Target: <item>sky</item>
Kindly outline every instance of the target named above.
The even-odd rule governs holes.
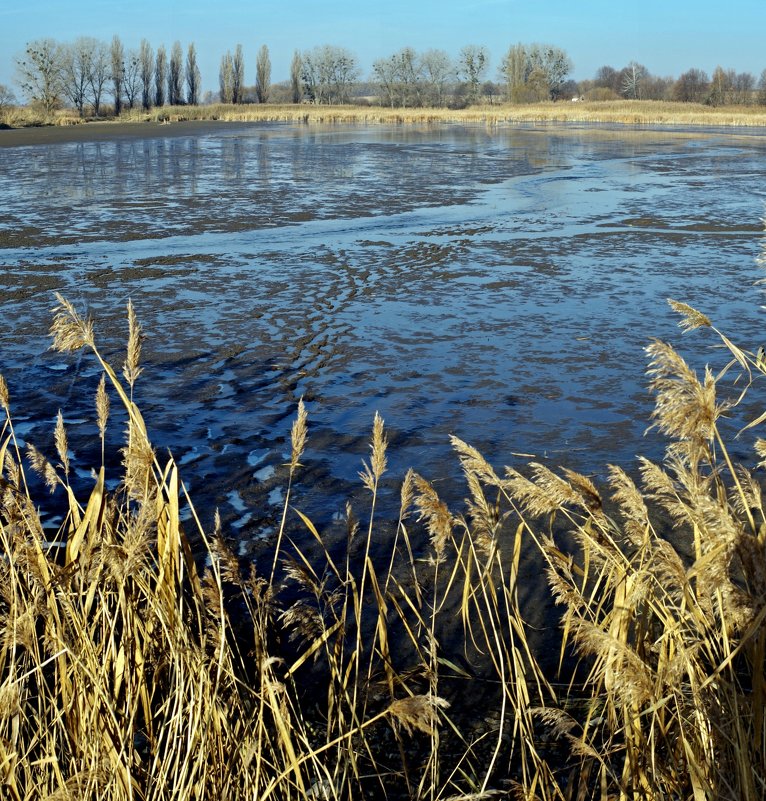
[[[718,0],[513,0],[265,0],[133,0],[129,3],[99,0],[0,0],[0,83],[14,88],[15,60],[31,40],[48,37],[64,43],[88,35],[108,42],[118,33],[126,49],[137,48],[143,37],[155,48],[162,43],[168,50],[177,39],[185,49],[192,41],[196,46],[204,89],[217,90],[220,57],[240,43],[245,54],[245,84],[254,84],[256,54],[261,44],[270,47],[273,83],[287,78],[293,52],[325,44],[345,46],[356,55],[364,77],[369,76],[373,61],[408,45],[419,51],[439,47],[454,57],[465,44],[485,45],[491,57],[488,77],[494,79],[502,57],[511,44],[536,42],[557,45],[568,53],[574,65],[573,79],[591,78],[599,67],[608,64],[618,69],[633,60],[643,63],[654,75],[676,77],[693,66],[711,74],[717,65],[753,73],[757,78],[766,67],[766,0],[736,0],[723,4]]]

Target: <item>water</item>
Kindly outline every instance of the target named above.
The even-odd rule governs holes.
[[[607,462],[633,469],[637,453],[660,459],[663,442],[646,431],[653,402],[646,388],[644,348],[652,336],[673,340],[696,367],[724,361],[708,331],[682,336],[664,299],[679,298],[712,315],[717,325],[754,350],[764,338],[758,266],[766,188],[766,140],[761,132],[618,130],[606,128],[327,127],[222,124],[201,126],[195,136],[153,136],[0,149],[0,360],[23,436],[52,455],[52,420],[60,406],[71,420],[93,420],[92,397],[98,378],[91,357],[50,353],[46,336],[55,289],[94,316],[103,353],[121,364],[125,335],[124,305],[131,297],[147,333],[137,398],[158,449],[171,448],[207,525],[217,505],[228,528],[243,544],[267,541],[280,515],[291,421],[300,396],[307,402],[311,431],[295,505],[328,522],[342,509],[362,463],[376,409],[386,419],[391,447],[383,502],[393,508],[399,481],[412,465],[454,502],[465,495],[447,437],[453,433],[479,448],[498,468],[536,460],[604,477]],[[72,425],[72,446],[83,474],[101,458],[93,423]],[[111,448],[120,446],[120,418],[111,428]],[[741,439],[736,455],[747,459],[749,440]]]

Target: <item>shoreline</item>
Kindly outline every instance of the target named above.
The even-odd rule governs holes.
[[[766,107],[725,107],[713,108],[694,104],[647,101],[622,101],[603,103],[549,103],[526,106],[501,105],[476,107],[461,110],[439,109],[395,109],[365,106],[314,106],[300,105],[164,107],[146,112],[129,112],[114,120],[82,121],[73,116],[59,115],[48,123],[0,129],[0,148],[125,138],[149,138],[194,135],[217,132],[226,123],[288,123],[311,125],[439,125],[482,124],[491,126],[551,124],[610,125],[628,128],[636,126],[658,128],[710,128],[746,131],[766,127]]]

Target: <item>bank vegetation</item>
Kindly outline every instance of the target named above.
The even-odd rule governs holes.
[[[546,102],[531,104],[479,104],[463,109],[429,108],[402,109],[368,105],[255,104],[251,105],[215,104],[200,106],[165,106],[147,111],[138,110],[124,111],[119,118],[101,119],[79,117],[75,112],[63,110],[47,114],[36,108],[15,107],[0,114],[0,122],[10,128],[81,125],[93,122],[112,125],[148,122],[171,124],[183,121],[272,122],[307,124],[384,124],[391,125],[446,124],[484,124],[492,126],[508,124],[559,123],[645,125],[684,127],[766,127],[766,107],[752,106],[709,106],[702,104],[655,101],[618,101]]]

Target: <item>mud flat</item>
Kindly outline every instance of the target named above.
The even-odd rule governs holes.
[[[142,139],[199,136],[217,132],[226,124],[213,121],[187,121],[168,124],[157,122],[138,123],[134,122],[94,122],[71,125],[52,125],[18,128],[0,129],[0,148],[43,145],[47,146],[78,142],[84,143],[91,142],[113,141],[120,139]]]

